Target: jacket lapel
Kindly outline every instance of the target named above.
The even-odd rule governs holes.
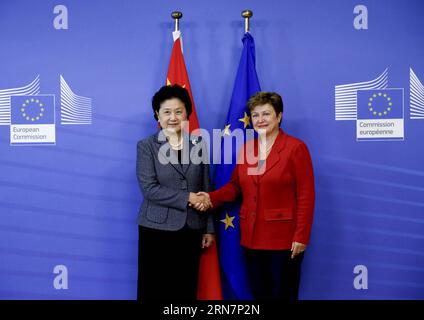
[[[255,185],[258,184],[258,178],[261,173],[261,171],[258,165],[259,165],[258,159],[259,159],[258,139],[254,139],[249,145],[249,141],[246,145],[245,156],[244,162],[248,164],[246,166],[247,173],[251,178]],[[248,163],[247,158],[253,159],[257,160],[254,163],[250,164]]]
[[[184,132],[183,133],[183,140],[182,166],[182,170],[185,175],[189,168],[191,163],[190,159],[191,151],[193,147],[193,144],[188,133]]]
[[[281,152],[284,148],[286,143],[287,137],[281,129],[280,129],[279,133],[269,154],[263,166],[265,166],[263,170],[265,170],[258,176],[259,181],[276,165],[280,162],[281,158]]]

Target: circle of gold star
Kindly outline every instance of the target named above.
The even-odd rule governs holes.
[[[44,106],[42,102],[41,103],[39,99],[33,98],[29,98],[31,99],[26,99],[24,103],[22,103],[22,106],[20,110],[22,115],[27,121],[31,121],[34,122],[40,119],[44,114]]]
[[[392,109],[392,103],[391,98],[388,94],[380,92],[374,94],[369,98],[368,105],[369,110],[373,116],[377,116],[379,117],[387,115]],[[375,103],[380,103],[381,103],[381,99],[378,99],[379,102],[374,101],[378,98],[376,97],[383,98],[384,104],[386,105],[377,109],[375,107]]]

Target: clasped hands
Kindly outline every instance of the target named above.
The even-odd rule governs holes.
[[[204,192],[200,192],[196,193],[190,192],[189,199],[189,206],[190,206],[199,211],[203,212],[213,207],[208,193]]]

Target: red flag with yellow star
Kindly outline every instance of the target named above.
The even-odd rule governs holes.
[[[201,257],[199,272],[198,297],[199,300],[222,300],[222,295],[220,274],[217,250],[217,246],[214,242],[211,247],[203,250]],[[199,124],[190,85],[189,79],[184,60],[182,49],[182,44],[181,33],[178,31],[173,32],[174,41],[167,77],[166,84],[169,85],[177,84],[187,89],[191,98],[192,106],[192,113],[189,119],[189,132],[199,128]]]

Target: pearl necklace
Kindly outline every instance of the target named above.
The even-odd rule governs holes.
[[[168,139],[168,143],[170,144],[173,149],[177,150],[181,149],[183,143],[183,139],[179,139],[181,140],[176,144],[172,144],[170,140],[171,139]]]

